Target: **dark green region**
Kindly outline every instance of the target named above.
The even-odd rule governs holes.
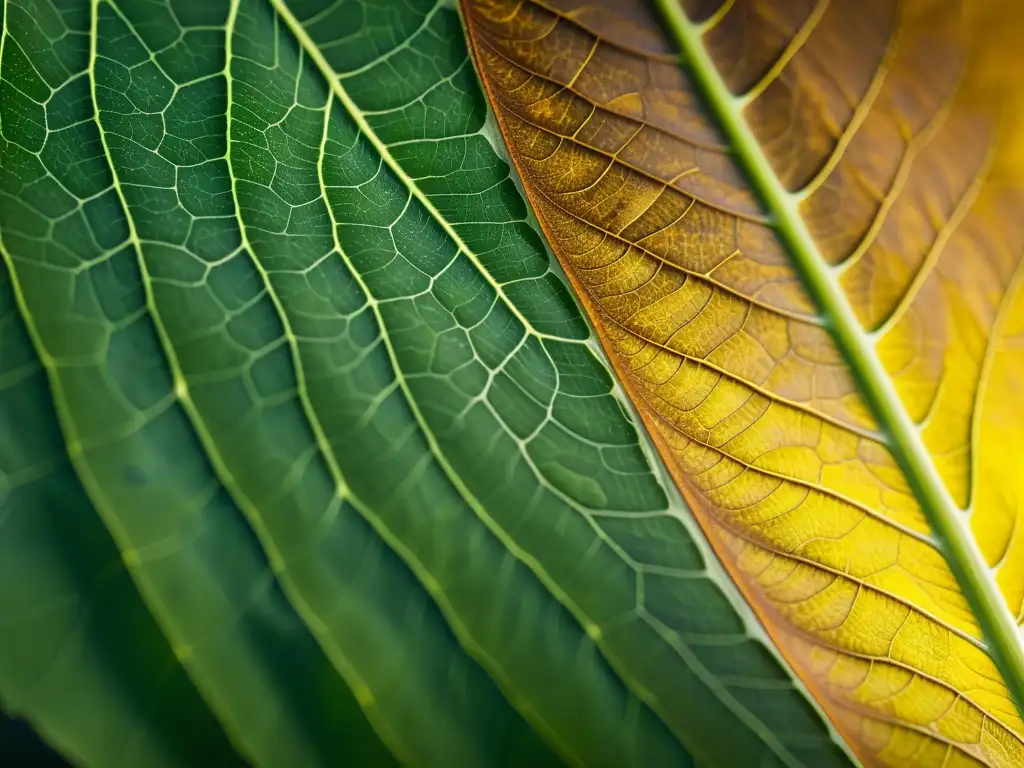
[[[70,765],[41,738],[26,721],[0,714],[0,764],[32,766],[51,766],[55,768],[64,768]]]

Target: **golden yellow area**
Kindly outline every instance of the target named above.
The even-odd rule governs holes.
[[[674,477],[729,571],[789,661],[865,764],[894,766],[1024,766],[1024,725],[924,516],[787,254],[714,128],[659,23],[642,0],[465,0],[473,53],[510,152],[541,225]],[[1024,167],[1013,137],[1024,124],[1024,69],[1004,66],[1024,59],[1018,3],[941,0],[738,0],[726,3],[683,0],[691,19],[705,24],[704,41],[782,184],[787,190],[875,348],[952,498],[961,507],[1014,617],[1024,614],[1024,374],[1024,292],[1019,288],[1024,241]]]

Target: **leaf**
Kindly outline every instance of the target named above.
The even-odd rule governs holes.
[[[1021,555],[1015,522],[1020,511],[1021,335],[1022,178],[1014,129],[1020,125],[1006,43],[1018,17],[1007,4],[907,3],[683,2],[659,2],[665,25],[642,2],[580,4],[567,0],[465,0],[470,40],[504,137],[540,223],[673,476],[727,568],[794,669],[865,764],[894,766],[1019,765],[1024,761],[1024,727],[1012,695],[1024,700]]]
[[[0,676],[0,704],[19,712],[47,713],[40,726],[48,738],[67,753],[85,756],[94,764],[113,764],[116,755],[127,764],[160,766],[193,763],[203,754],[225,766],[238,764],[231,747],[174,658],[170,647],[146,612],[117,553],[71,470],[48,395],[45,376],[16,313],[7,271],[0,273],[0,433],[6,436],[0,447]],[[182,733],[192,734],[193,742],[179,737]]]
[[[763,634],[678,500],[664,488],[570,293],[554,269],[492,136],[457,12],[444,2],[284,0],[4,0],[0,44],[0,488],[0,702],[29,720],[70,759],[88,765],[438,765],[843,765],[847,754]]]

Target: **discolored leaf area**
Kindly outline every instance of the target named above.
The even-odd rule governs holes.
[[[512,178],[467,51],[458,12],[445,0],[4,0],[0,49],[0,706],[30,723],[73,764],[91,766],[444,766],[839,766],[850,764],[842,743],[768,639],[653,458]]]
[[[1022,271],[1024,180],[1017,158],[1016,93],[991,75],[1016,59],[993,59],[985,35],[1013,21],[992,4],[760,0],[659,2],[663,15],[642,2],[464,0],[474,54],[508,147],[545,232],[672,474],[725,565],[786,657],[865,764],[900,766],[1024,765],[1024,727],[1013,697],[1024,689],[1021,634],[1024,552],[1019,531],[1024,380]]]

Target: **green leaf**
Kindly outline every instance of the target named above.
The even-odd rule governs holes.
[[[62,750],[93,764],[181,765],[207,758],[226,766],[239,762],[145,609],[117,553],[69,465],[42,370],[16,313],[7,271],[0,275],[0,434],[8,436],[0,445],[0,699],[5,708],[32,716],[43,734]]]
[[[413,765],[840,765],[849,761],[828,727],[768,644],[646,448],[577,307],[553,265],[496,144],[456,11],[445,2],[284,0],[5,0],[0,55],[0,248],[5,266],[0,304],[0,473],[5,493],[0,511],[0,698],[74,760],[90,765],[228,765],[233,758],[262,766]]]

